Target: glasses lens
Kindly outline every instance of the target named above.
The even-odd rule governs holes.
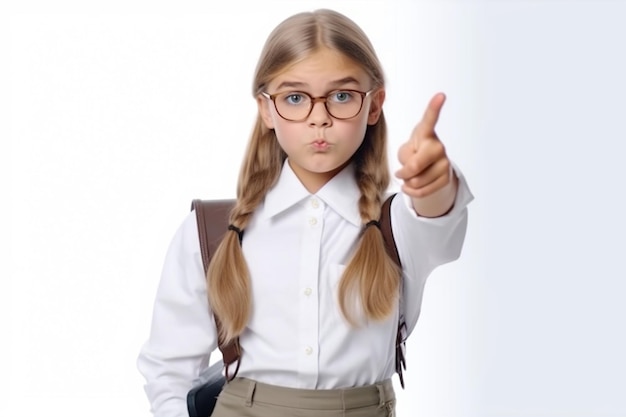
[[[337,90],[339,91],[334,91],[329,94],[326,99],[326,106],[329,113],[334,117],[340,119],[347,119],[356,116],[360,111],[363,99],[360,92],[348,90]]]
[[[304,93],[291,92],[277,95],[275,98],[275,105],[278,112],[283,118],[294,121],[301,120],[307,117],[311,108],[311,104],[312,102],[311,97]]]

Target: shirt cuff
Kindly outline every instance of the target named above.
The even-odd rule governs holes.
[[[399,193],[402,199],[403,204],[402,204],[413,218],[419,221],[435,224],[442,224],[447,223],[450,219],[458,217],[460,213],[464,212],[467,206],[474,198],[474,197],[470,190],[464,175],[455,163],[451,161],[452,168],[459,180],[457,192],[453,207],[449,212],[444,215],[435,218],[419,216],[414,210],[411,197],[400,191]]]

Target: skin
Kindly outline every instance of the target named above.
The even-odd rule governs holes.
[[[439,217],[449,212],[454,203],[458,187],[458,179],[451,169],[451,164],[446,154],[444,146],[436,134],[435,129],[442,108],[446,98],[443,93],[437,93],[432,97],[422,118],[414,128],[409,140],[401,146],[398,152],[398,158],[402,166],[394,175],[403,181],[402,191],[412,197],[413,206],[417,214],[426,217]]]
[[[297,122],[284,120],[277,112],[272,102],[261,94],[257,98],[258,108],[263,121],[268,129],[274,129],[280,145],[288,156],[288,163],[309,192],[315,193],[350,162],[352,156],[362,143],[367,125],[375,124],[380,116],[386,92],[381,87],[366,97],[359,115],[347,120],[339,120],[330,116],[321,102],[316,103],[307,119]],[[409,140],[399,148],[398,157],[402,165],[395,175],[403,181],[402,191],[412,198],[414,209],[418,215],[429,217],[441,216],[450,210],[455,198],[458,180],[451,174],[450,165],[443,145],[435,133],[435,126],[445,99],[444,94],[437,94],[431,100],[422,119],[416,126]],[[336,89],[351,89],[365,92],[371,88],[371,80],[358,63],[331,49],[322,48],[303,60],[288,67],[276,76],[268,85],[266,91],[270,94],[295,91],[305,92],[314,97],[323,96]]]
[[[272,102],[261,94],[258,99],[259,110],[266,127],[274,129],[279,143],[288,156],[288,161],[292,169],[309,192],[315,193],[337,173],[346,166],[363,141],[367,125],[376,123],[380,115],[385,91],[380,89],[366,98],[359,114],[348,120],[335,119],[329,115],[323,103],[316,103],[307,119],[299,122],[287,121],[278,114]],[[350,89],[367,92],[371,87],[369,77],[359,65],[334,50],[322,49],[280,72],[268,85],[266,89],[269,94],[288,92],[305,92],[315,97],[324,96],[335,89]]]

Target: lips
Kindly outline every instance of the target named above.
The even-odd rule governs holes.
[[[320,139],[313,141],[311,144],[313,148],[321,150],[327,149],[330,146],[328,142],[324,140]]]

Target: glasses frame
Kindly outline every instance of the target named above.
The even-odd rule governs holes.
[[[285,120],[293,122],[300,122],[306,120],[310,115],[316,103],[323,102],[327,113],[336,120],[346,120],[351,119],[359,115],[362,110],[364,102],[369,95],[377,89],[373,88],[366,92],[350,89],[337,89],[330,92],[324,96],[313,97],[308,93],[300,91],[287,92],[290,94],[302,94],[307,96],[311,99],[310,103],[310,107],[307,115],[299,119],[289,119],[282,115],[278,109],[275,101],[278,96],[287,93],[285,92],[270,94],[266,92],[261,92],[260,94],[271,100],[278,115]],[[350,92],[359,94],[362,98],[359,109],[353,116],[342,118],[334,116],[330,111],[328,107],[327,100],[335,92]]]

